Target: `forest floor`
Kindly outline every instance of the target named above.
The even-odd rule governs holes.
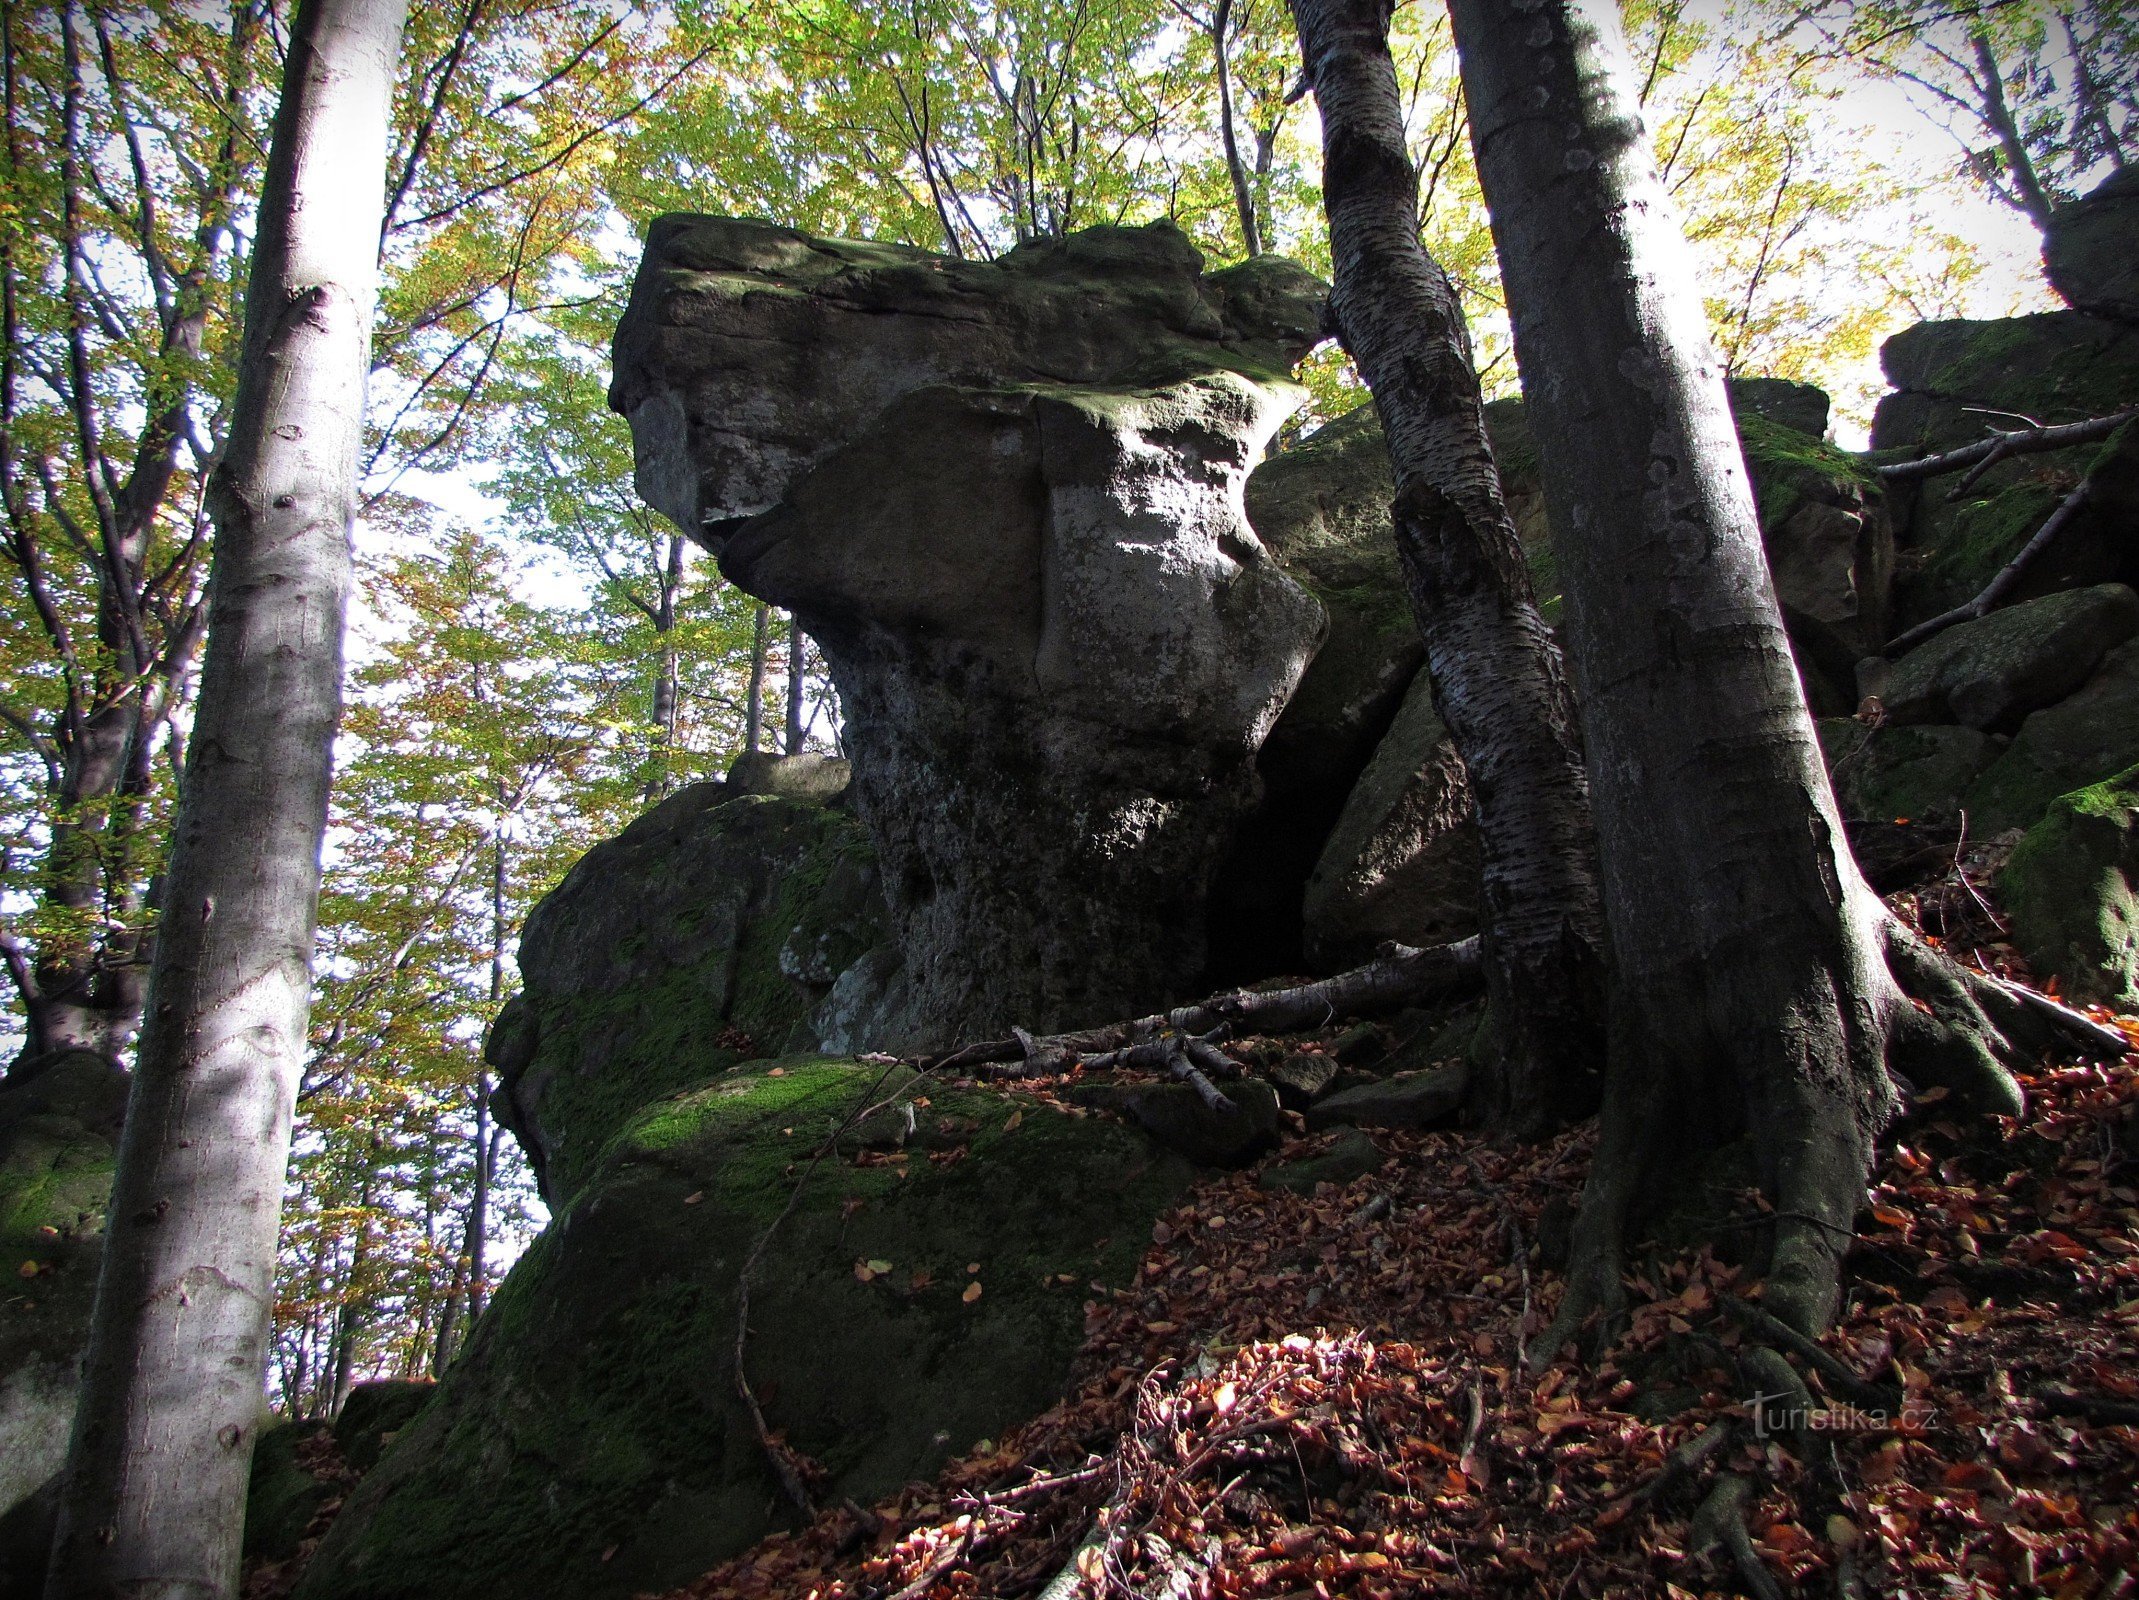
[[[1259,1188],[1246,1172],[1209,1179],[1158,1224],[1133,1286],[1092,1299],[1070,1393],[1049,1412],[874,1507],[841,1504],[714,1571],[666,1600],[974,1600],[1022,1596],[1275,1597],[1755,1595],[2029,1596],[2116,1600],[2139,1589],[2139,1020],[2096,1011],[2135,1045],[2119,1064],[2048,1060],[2023,1077],[2029,1112],[1987,1130],[1948,1119],[1934,1090],[1891,1132],[1848,1259],[1845,1307],[1819,1348],[1792,1351],[1813,1405],[1792,1415],[1747,1404],[1761,1388],[1738,1358],[1758,1336],[1757,1291],[1726,1258],[1730,1227],[1693,1253],[1640,1252],[1627,1334],[1602,1357],[1526,1374],[1519,1349],[1551,1320],[1561,1282],[1546,1262],[1590,1159],[1589,1130],[1515,1150],[1461,1132],[1374,1135],[1389,1155],[1378,1171],[1309,1196]],[[1297,1139],[1279,1158],[1313,1155],[1337,1135]]]

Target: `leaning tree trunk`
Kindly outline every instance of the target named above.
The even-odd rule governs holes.
[[[1887,1061],[2004,1111],[2018,1109],[2017,1089],[1996,1059],[2007,1048],[1957,969],[1946,967],[1886,914],[1848,852],[1771,584],[1723,381],[1682,237],[1669,215],[1632,95],[1617,7],[1611,0],[1537,0],[1516,17],[1491,0],[1453,0],[1473,140],[1497,243],[1565,591],[1614,968],[1610,1057],[1596,1163],[1580,1209],[1568,1300],[1538,1354],[1554,1351],[1591,1310],[1617,1311],[1622,1237],[1632,1217],[1688,1204],[1726,1146],[1743,1148],[1772,1207],[1765,1306],[1803,1331],[1828,1321],[1878,1132],[1897,1103]],[[1897,974],[1935,1009],[1918,1011]]]
[[[1400,94],[1387,42],[1387,0],[1292,0],[1305,65],[1323,123],[1324,189],[1334,263],[1332,305],[1342,340],[1373,392],[1396,477],[1395,529],[1403,570],[1426,647],[1435,701],[1470,774],[1482,847],[1482,920],[1494,1059],[1474,1108],[1494,1128],[1531,1134],[1594,1109],[1602,1050],[1601,919],[1583,766],[1558,650],[1539,612],[1485,434],[1480,388],[1455,290],[1419,240],[1417,176],[1405,146]]]
[[[294,17],[263,191],[228,452],[209,485],[217,529],[207,650],[137,1067],[130,1094],[47,1597],[224,1597],[236,1593],[247,1471],[260,1418],[281,1193],[308,1017],[309,974],[332,743],[339,715],[341,656],[391,96],[406,0],[303,0]]]

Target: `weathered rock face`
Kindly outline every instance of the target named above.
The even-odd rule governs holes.
[[[1258,804],[1239,824],[1212,890],[1208,911],[1212,982],[1248,981],[1303,964],[1302,891],[1331,829],[1424,660],[1424,648],[1404,588],[1390,522],[1394,478],[1372,405],[1363,405],[1259,466],[1248,480],[1244,504],[1257,535],[1284,569],[1321,603],[1330,620],[1327,635],[1264,743],[1256,763],[1263,790]]]
[[[2132,640],[2107,654],[2087,683],[2067,699],[2027,716],[2011,743],[1971,786],[1966,797],[1970,816],[1982,831],[2032,826],[2058,797],[2097,784],[2139,762],[2139,640]]]
[[[1211,277],[1175,229],[1099,229],[979,264],[878,247],[829,243],[759,224],[671,217],[656,225],[618,341],[614,404],[633,421],[642,493],[720,551],[723,571],[746,590],[795,611],[826,652],[846,710],[855,808],[876,844],[911,1003],[909,1043],[1131,1015],[1197,985],[1205,968],[1204,897],[1231,822],[1254,795],[1253,759],[1326,627],[1321,606],[1269,558],[1242,514],[1242,483],[1298,394],[1285,373],[1319,336],[1319,284],[1268,257]]]
[[[1971,783],[1998,756],[1998,744],[1992,737],[1972,728],[1946,725],[1914,726],[1898,724],[1870,727],[1849,718],[1822,718],[1816,725],[1838,802],[1846,818],[1881,822],[1904,818],[1947,823],[1958,816]]]
[[[1387,940],[1426,945],[1476,932],[1480,857],[1467,772],[1433,704],[1429,677],[1419,674],[1390,729],[1352,791],[1306,886],[1303,907],[1307,956],[1318,967],[1337,970],[1366,961]]]
[[[1293,264],[1269,256],[1205,277],[1200,255],[1177,228],[1101,228],[1021,246],[993,262],[968,262],[898,245],[815,238],[791,229],[740,219],[674,213],[655,220],[616,343],[611,405],[632,423],[640,493],[684,529],[718,547],[721,521],[765,512],[783,501],[808,470],[874,421],[898,397],[932,385],[1162,386],[1221,368],[1262,378],[1281,374],[1320,337],[1322,287]]]
[[[1363,958],[1388,937],[1416,941],[1460,934],[1475,925],[1477,855],[1459,764],[1437,724],[1389,518],[1394,481],[1371,404],[1334,421],[1256,470],[1247,487],[1247,508],[1262,542],[1329,612],[1330,633],[1257,758],[1265,797],[1243,824],[1213,896],[1214,957],[1228,980],[1307,964],[1330,970]],[[1732,384],[1773,568],[1808,686],[1822,711],[1854,710],[1853,665],[1880,640],[1893,561],[1891,532],[1873,480],[1861,463],[1822,442],[1828,399],[1812,386],[1757,378]],[[1506,399],[1485,408],[1505,493],[1545,616],[1555,618],[1560,601],[1534,447],[1522,402]]]
[[[562,1205],[587,1177],[607,1140],[646,1102],[749,1056],[816,1045],[821,1031],[811,1020],[855,968],[877,973],[877,982],[828,1009],[843,1042],[859,1037],[867,1046],[901,1033],[895,961],[887,972],[865,961],[889,939],[874,853],[853,817],[818,804],[733,792],[727,784],[706,782],[681,791],[587,854],[527,918],[518,955],[524,988],[500,1015],[485,1049],[501,1080],[492,1104],[528,1153],[546,1199]]]
[[[2139,169],[2123,169],[2111,176],[2086,196],[2055,211],[2044,235],[2044,267],[2053,287],[2075,309],[2129,322],[2139,322],[2139,257],[2135,257],[2131,244],[2139,235]]]
[[[630,1117],[594,1170],[501,1287],[455,1367],[351,1496],[297,1590],[304,1600],[612,1600],[680,1585],[782,1525],[785,1508],[732,1385],[739,1271],[757,1241],[789,1200],[795,1159],[869,1096],[899,1089],[877,1066],[796,1056],[742,1065]],[[1089,1283],[1127,1284],[1156,1217],[1187,1185],[1192,1169],[1119,1122],[1056,1111],[931,1082],[910,1134],[894,1121],[880,1145],[816,1167],[753,1275],[748,1369],[772,1426],[828,1472],[819,1498],[870,1503],[1058,1398],[1081,1336]]]

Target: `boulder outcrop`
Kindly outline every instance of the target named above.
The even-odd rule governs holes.
[[[890,938],[874,852],[852,816],[819,804],[746,793],[714,781],[681,790],[587,854],[527,918],[518,955],[523,987],[494,1024],[485,1051],[500,1080],[492,1105],[527,1153],[546,1200],[562,1205],[591,1171],[605,1143],[646,1102],[747,1058],[818,1045],[822,1030],[865,1039],[900,1033],[898,970],[866,961]],[[878,978],[863,995],[834,996],[841,980],[857,968]],[[825,1030],[811,1019],[828,1007]]]
[[[2134,256],[2131,242],[2139,236],[2139,169],[2121,168],[2082,198],[2057,208],[2045,230],[2043,260],[2051,284],[2072,308],[2139,324],[2139,259]]]
[[[878,1065],[798,1055],[737,1065],[636,1109],[492,1300],[457,1364],[352,1493],[298,1586],[299,1600],[613,1600],[683,1584],[782,1525],[786,1511],[734,1382],[738,1295],[744,1264],[799,1184],[800,1193],[752,1272],[747,1372],[773,1427],[824,1470],[819,1499],[868,1503],[1047,1406],[1060,1394],[1082,1334],[1086,1295],[1130,1281],[1154,1219],[1185,1187],[1193,1170],[1122,1123],[932,1082],[906,1118],[864,1124],[836,1156],[802,1170],[812,1151],[857,1107],[915,1087]]]
[[[1022,247],[989,264],[817,239],[762,224],[676,216],[656,223],[618,340],[613,403],[632,423],[642,493],[719,553],[723,571],[746,590],[794,611],[823,648],[846,707],[855,809],[875,843],[909,997],[906,1042],[938,1042],[1018,1025],[1046,1029],[1136,1013],[1196,986],[1206,965],[1204,897],[1232,823],[1254,797],[1253,759],[1325,632],[1323,608],[1267,555],[1241,511],[1243,482],[1299,394],[1288,369],[1320,336],[1320,285],[1298,268],[1266,257],[1210,276],[1178,230],[1106,228]]]

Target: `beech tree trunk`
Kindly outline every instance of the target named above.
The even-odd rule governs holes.
[[[1474,1110],[1489,1127],[1530,1135],[1595,1109],[1602,1053],[1601,918],[1582,761],[1560,655],[1538,610],[1485,434],[1480,388],[1454,288],[1419,240],[1417,175],[1404,142],[1401,97],[1387,41],[1387,0],[1291,0],[1306,69],[1322,117],[1325,197],[1334,259],[1332,305],[1341,338],[1373,393],[1395,471],[1395,533],[1440,712],[1470,773],[1482,846],[1482,927],[1495,1062],[1482,1074]]]
[[[1686,248],[1656,177],[1613,0],[1532,0],[1516,13],[1490,0],[1452,0],[1474,143],[1497,244],[1565,592],[1612,954],[1611,1048],[1596,1163],[1579,1212],[1567,1302],[1537,1354],[1549,1356],[1592,1310],[1618,1310],[1622,1235],[1633,1217],[1669,1209],[1704,1225],[1739,1224],[1712,1156],[1733,1147],[1746,1154],[1771,1205],[1765,1308],[1804,1332],[1828,1322],[1878,1133],[1898,1102],[1887,1061],[1998,1110],[2018,1110],[2018,1091],[1997,1060],[2009,1048],[1981,1006],[2017,1026],[2014,1011],[1919,944],[1887,914],[1850,857],[1774,596],[1728,401]],[[1898,972],[1934,1010],[1919,1012],[1897,981]]]
[[[209,484],[217,530],[206,658],[139,1051],[122,1141],[47,1600],[227,1597],[236,1594],[247,1471],[260,1421],[281,1193],[308,1017],[309,975],[332,744],[340,709],[341,655],[390,110],[405,0],[302,0],[294,15],[261,204],[228,452]]]

